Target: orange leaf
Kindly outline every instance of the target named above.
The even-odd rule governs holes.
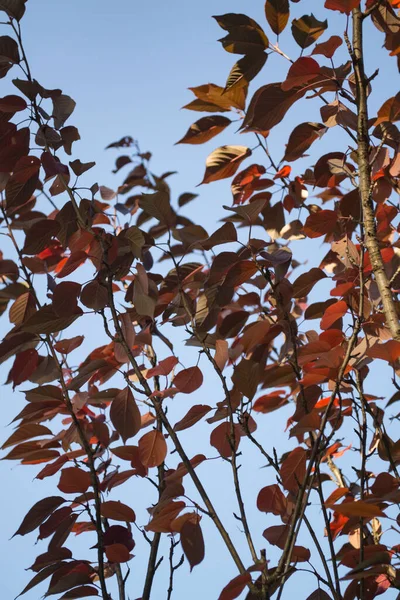
[[[91,484],[91,480],[90,473],[81,469],[77,467],[70,467],[62,470],[60,480],[58,486],[61,492],[68,493],[83,493],[87,491]]]
[[[275,180],[281,178],[287,177],[290,175],[291,171],[291,166],[287,165],[286,165],[280,169],[274,176],[273,179]]]
[[[136,518],[135,514],[132,508],[118,501],[106,501],[101,504],[100,511],[101,515],[106,518],[119,521],[128,522],[135,522]]]
[[[361,501],[344,502],[340,504],[335,504],[331,506],[333,510],[341,515],[349,517],[354,516],[367,518],[380,517],[386,517],[386,515],[379,506],[365,502],[360,500]]]
[[[320,325],[323,330],[327,329],[337,321],[345,315],[348,309],[347,304],[344,300],[336,302],[328,307],[325,311],[321,321]]]
[[[138,445],[139,447],[139,456],[143,465],[149,468],[159,466],[164,460],[167,454],[167,445],[163,435],[160,431],[154,430],[144,435],[139,441]]]
[[[360,0],[326,0],[325,4],[325,8],[332,10],[338,11],[347,15],[349,15],[354,8],[358,8],[360,5]]]

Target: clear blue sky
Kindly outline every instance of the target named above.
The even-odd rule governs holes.
[[[91,180],[114,187],[122,180],[110,174],[116,153],[103,150],[108,143],[128,134],[139,140],[142,150],[153,151],[152,167],[155,173],[173,170],[180,172],[171,181],[175,197],[183,191],[198,191],[202,199],[191,205],[187,214],[198,220],[211,232],[216,228],[222,205],[231,203],[229,183],[225,181],[195,189],[202,178],[206,156],[216,147],[225,143],[238,143],[255,147],[254,136],[234,136],[235,125],[218,138],[201,146],[173,146],[192,122],[203,115],[179,109],[193,98],[187,87],[211,82],[223,85],[236,56],[224,52],[216,40],[224,34],[210,15],[245,11],[266,27],[262,0],[246,3],[241,0],[205,0],[201,3],[179,0],[173,2],[118,0],[112,3],[104,0],[73,0],[63,3],[52,0],[29,0],[22,24],[24,40],[34,77],[46,88],[59,87],[77,101],[77,107],[69,123],[78,126],[82,141],[74,145],[74,157],[83,161],[96,160],[98,166],[90,172]],[[41,482],[32,481],[35,469],[2,461],[0,468],[3,493],[0,502],[0,560],[2,567],[1,597],[10,600],[15,597],[30,578],[32,573],[24,571],[39,552],[39,546],[34,546],[34,534],[8,541],[31,505],[46,495],[56,494],[57,477]],[[175,599],[182,600],[189,595],[194,600],[217,598],[222,587],[236,574],[213,528],[208,525],[205,529],[206,563],[194,570],[189,579],[187,564],[178,571]],[[263,546],[261,535],[264,528],[279,521],[258,513],[254,503],[254,489],[273,482],[269,470],[258,470],[263,463],[255,456],[255,469],[242,473],[245,495],[249,498],[250,518],[257,531],[257,545]],[[291,129],[301,121],[320,121],[318,101],[310,101],[291,111],[288,123],[271,135],[271,147],[276,148],[279,160]],[[223,508],[230,480],[228,468],[221,467],[210,474],[201,466],[198,472],[204,477],[217,506]],[[23,395],[3,386],[0,391],[2,401],[0,439],[4,440],[11,433],[4,428],[23,405]],[[140,596],[146,546],[135,531],[137,557],[131,563],[131,600]],[[257,87],[267,82],[284,80],[288,67],[286,61],[273,57],[256,80]],[[261,438],[278,445],[287,411],[268,416],[268,422],[262,423]],[[136,502],[137,494],[143,494],[143,481],[132,480],[123,488],[117,488],[110,498]],[[212,403],[221,399],[221,393],[215,394],[211,373],[205,384],[190,403]],[[307,584],[304,577],[286,586],[285,598],[295,591],[303,598],[316,587],[313,577]],[[374,33],[368,40],[368,68],[371,73],[380,61],[376,50],[382,43]],[[161,566],[153,598],[165,598],[167,570]],[[192,455],[203,450],[191,433],[183,433],[182,439]],[[188,408],[188,399],[178,398],[172,411],[178,419]],[[288,35],[282,36],[282,47],[296,58],[298,50]],[[229,513],[225,519],[233,528],[235,542],[242,544],[241,532]],[[374,102],[378,108],[388,93],[382,85],[374,93]],[[319,144],[325,149],[340,149],[340,141],[332,143],[332,137],[326,136]],[[88,538],[81,537],[74,546],[84,558]],[[387,82],[398,76],[394,59],[387,69]],[[38,587],[24,597],[28,600],[36,600],[46,588]],[[312,3],[316,17],[322,18],[323,1]],[[297,13],[309,9],[310,2],[292,6]],[[148,496],[142,498],[143,507],[149,506],[153,499],[150,486]],[[326,251],[318,242],[312,248],[322,257]],[[345,22],[344,18],[331,14],[332,25]],[[3,335],[8,327],[4,317],[0,322],[0,331]],[[0,372],[4,382],[9,368],[8,363]],[[197,358],[188,351],[187,367]],[[309,248],[304,251],[303,258],[308,259]],[[348,59],[343,49],[343,61]],[[263,161],[259,154],[255,161]],[[298,581],[302,582],[300,595]]]

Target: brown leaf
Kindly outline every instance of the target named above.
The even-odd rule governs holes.
[[[230,177],[235,174],[240,164],[243,160],[251,155],[251,150],[244,146],[223,146],[218,148],[207,157],[205,174],[201,184],[209,183],[211,182]]]
[[[37,502],[28,512],[24,518],[20,526],[14,535],[19,535],[23,536],[37,528],[42,523],[62,504],[66,501],[63,497],[53,496],[51,497],[45,498]]]
[[[100,511],[102,516],[108,519],[132,523],[136,521],[136,517],[133,509],[126,505],[118,501],[106,501],[101,504]]]
[[[80,298],[82,303],[87,307],[96,311],[103,310],[108,304],[108,292],[106,286],[101,283],[96,279],[87,284],[82,290]]]
[[[134,437],[141,427],[141,415],[129,386],[125,388],[125,389],[118,393],[116,397],[113,399],[110,410],[110,418],[115,428],[122,438],[125,444],[127,439]]]
[[[304,49],[313,44],[324,32],[328,26],[328,20],[320,21],[312,15],[305,15],[298,19],[293,19],[292,24],[292,35],[299,46]]]
[[[46,427],[40,424],[32,423],[25,424],[21,424],[8,439],[4,443],[1,448],[1,450],[19,443],[36,437],[40,437],[46,435],[52,435],[52,432]]]
[[[374,124],[375,127],[381,123],[385,122],[389,122],[394,123],[400,119],[400,91],[395,95],[397,96],[392,97],[385,101],[381,107],[378,112],[377,118]]]
[[[20,21],[23,16],[25,12],[25,6],[26,0],[0,0],[0,10],[6,12],[8,16]]]
[[[84,340],[84,336],[74,336],[76,337],[61,340],[55,343],[54,347],[56,351],[66,355],[68,354],[80,346]]]
[[[252,79],[254,79],[261,70],[265,64],[268,56],[265,52],[261,51],[259,52],[252,53],[240,59],[232,68],[229,74],[224,91],[224,93],[239,87],[246,87]]]
[[[194,522],[191,520],[187,520],[184,524],[180,532],[180,539],[183,551],[190,565],[190,570],[202,562],[205,554],[204,541],[199,521]]]
[[[45,305],[32,315],[21,327],[23,331],[41,334],[49,334],[61,331],[67,328],[82,314],[82,310],[77,306],[76,311],[73,315],[66,317],[59,317],[56,313],[52,305]]]
[[[278,36],[284,30],[287,24],[289,17],[289,0],[266,0],[265,7],[265,12],[267,20],[273,32]]]
[[[322,137],[326,130],[326,128],[323,124],[317,123],[305,122],[295,127],[295,128],[290,135],[286,148],[285,154],[282,160],[292,162],[302,157],[307,150],[309,149],[313,142]]]
[[[211,112],[219,112],[228,111],[234,108],[244,111],[247,92],[247,87],[236,87],[225,92],[224,88],[211,83],[195,87],[189,88],[198,99],[183,107],[187,109]]]
[[[294,281],[293,286],[293,298],[302,298],[308,296],[308,295],[318,281],[327,277],[325,273],[321,269],[317,268],[312,268],[307,272],[301,275]]]
[[[191,407],[185,416],[173,426],[174,431],[181,431],[191,427],[205,416],[211,409],[211,407],[207,405],[196,405]]]
[[[282,83],[272,83],[261,87],[255,93],[252,98],[242,125],[241,129],[247,132],[257,132],[264,135],[283,120],[286,113],[295,102],[305,94],[305,89],[292,89],[288,91],[282,90]]]
[[[188,394],[192,393],[198,389],[202,385],[203,381],[203,375],[199,367],[195,366],[180,371],[174,378],[173,381],[173,385],[182,393]]]
[[[131,557],[129,551],[125,545],[120,543],[114,543],[116,544],[107,545],[105,548],[105,552],[108,560],[112,563],[121,563],[129,561]]]
[[[251,583],[251,576],[249,572],[244,572],[233,579],[225,586],[220,595],[218,600],[233,600],[237,598],[243,591],[248,584]]]
[[[327,58],[331,59],[338,48],[342,45],[343,41],[341,37],[336,35],[333,35],[325,42],[316,45],[312,51],[312,55],[322,55]]]
[[[177,144],[183,143],[190,144],[201,144],[206,142],[214,137],[228,126],[232,121],[226,117],[219,115],[214,115],[201,118],[190,126],[184,137],[177,142]]]

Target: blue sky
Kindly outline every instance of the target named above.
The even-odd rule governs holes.
[[[235,124],[219,137],[201,146],[173,145],[202,114],[179,109],[193,98],[187,87],[213,82],[222,86],[236,58],[225,52],[216,40],[224,34],[210,15],[245,11],[267,29],[261,0],[247,4],[240,0],[205,0],[201,3],[179,0],[173,2],[118,0],[112,3],[104,0],[72,0],[62,3],[51,0],[29,0],[22,26],[26,49],[34,76],[45,88],[59,87],[77,101],[77,107],[69,123],[78,126],[82,141],[74,145],[74,157],[85,161],[96,160],[97,165],[90,173],[90,185],[94,180],[114,188],[120,183],[122,177],[110,174],[117,153],[103,150],[107,144],[125,135],[131,135],[139,141],[143,151],[153,152],[152,169],[157,174],[171,170],[179,171],[170,180],[175,198],[184,191],[195,191],[202,196],[189,207],[186,214],[203,225],[210,233],[217,228],[223,205],[231,203],[229,181],[194,188],[202,179],[206,156],[220,144],[233,143],[255,147],[253,135],[235,136]],[[33,481],[34,469],[1,462],[0,473],[3,489],[0,516],[0,559],[4,574],[0,588],[2,598],[10,600],[18,594],[32,575],[22,570],[31,564],[39,551],[39,546],[34,546],[34,535],[8,541],[31,505],[42,497],[56,493],[57,478],[48,479],[45,483]],[[192,599],[216,598],[224,585],[236,574],[214,529],[206,526],[206,562],[189,576],[187,564],[178,571],[175,599],[187,598],[188,588]],[[249,498],[250,519],[258,532],[257,543],[262,548],[262,531],[267,525],[279,523],[257,512],[254,503],[254,489],[273,482],[269,470],[259,469],[264,463],[254,454],[255,469],[242,473],[245,497]],[[279,161],[291,130],[301,121],[320,121],[318,100],[309,100],[291,111],[287,122],[271,134],[270,143]],[[227,467],[210,473],[203,465],[198,472],[204,477],[215,504],[223,510],[229,497],[230,475]],[[0,437],[3,441],[11,433],[4,428],[23,405],[23,395],[4,386],[0,391],[2,402]],[[146,545],[136,531],[137,557],[131,562],[132,600],[140,595]],[[264,83],[284,80],[289,64],[279,57],[271,57],[254,84],[258,87]],[[142,493],[141,504],[146,508],[153,500],[151,487],[145,493],[142,481],[132,480],[122,488],[117,488],[111,498],[128,500]],[[263,424],[262,437],[271,446],[282,440],[282,425],[291,412],[268,415],[268,422]],[[374,105],[377,109],[388,95],[389,82],[398,76],[394,59],[385,67],[386,77],[373,94]],[[207,373],[207,382],[189,403],[212,403],[221,399],[221,393],[216,393],[212,374]],[[369,73],[378,66],[381,40],[375,31],[367,37]],[[318,151],[340,149],[340,132],[329,132],[319,144]],[[327,250],[318,241],[313,245],[301,244],[301,260],[308,260],[312,250],[320,260]],[[190,432],[182,433],[182,440],[192,456],[202,449],[202,441],[196,440]],[[157,599],[165,596],[167,569],[162,564],[154,595]],[[282,36],[281,47],[295,59],[299,51],[289,33]],[[177,398],[170,412],[177,420],[189,408],[187,398]],[[242,547],[242,534],[230,513],[225,519],[233,530],[233,539]],[[313,578],[308,582],[302,577],[301,597],[316,588]],[[345,18],[330,13],[333,34],[337,25],[344,29]],[[324,16],[322,0],[312,3],[316,17]],[[197,353],[185,351],[186,367],[195,363]],[[27,600],[36,600],[44,588],[38,587],[26,595]],[[87,539],[78,539],[75,547],[84,555]],[[298,583],[288,582],[286,594],[299,590]],[[292,5],[299,16],[310,4]],[[1,381],[5,380],[9,365],[0,368]],[[7,320],[0,320],[0,332],[7,332]],[[347,57],[343,46],[340,51],[344,62]],[[255,161],[263,162],[262,155],[256,154]],[[147,518],[143,507],[142,520]],[[321,41],[330,37],[328,31]]]

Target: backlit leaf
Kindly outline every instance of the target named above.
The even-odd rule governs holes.
[[[206,142],[214,137],[228,126],[232,121],[226,117],[219,115],[215,115],[213,116],[203,117],[191,125],[189,129],[183,138],[176,143],[178,144],[182,143],[193,144],[201,144]]]
[[[305,15],[298,19],[293,19],[292,24],[292,35],[299,46],[304,49],[313,44],[324,32],[328,26],[328,20],[320,21],[312,15]]]
[[[371,504],[364,501],[358,500],[360,501],[344,502],[340,504],[335,504],[329,507],[333,510],[338,513],[349,517],[353,516],[369,518],[378,517],[385,517],[386,515],[379,506],[375,504]]]
[[[307,452],[301,447],[297,447],[289,453],[289,454],[282,463],[280,469],[280,473],[283,485],[287,490],[296,493],[301,485],[302,485],[306,474],[306,462]]]
[[[324,6],[328,9],[338,11],[347,15],[349,15],[353,9],[360,7],[360,0],[326,0]]]
[[[261,70],[266,62],[268,55],[264,52],[256,52],[243,57],[233,66],[228,77],[224,91],[224,93],[239,87],[247,86],[256,76]]]
[[[208,183],[233,176],[243,160],[251,155],[251,150],[244,146],[222,146],[214,151],[207,157],[204,177],[201,183]]]
[[[289,0],[266,0],[265,7],[265,12],[267,20],[273,32],[278,36],[284,30],[287,24],[289,17]]]

